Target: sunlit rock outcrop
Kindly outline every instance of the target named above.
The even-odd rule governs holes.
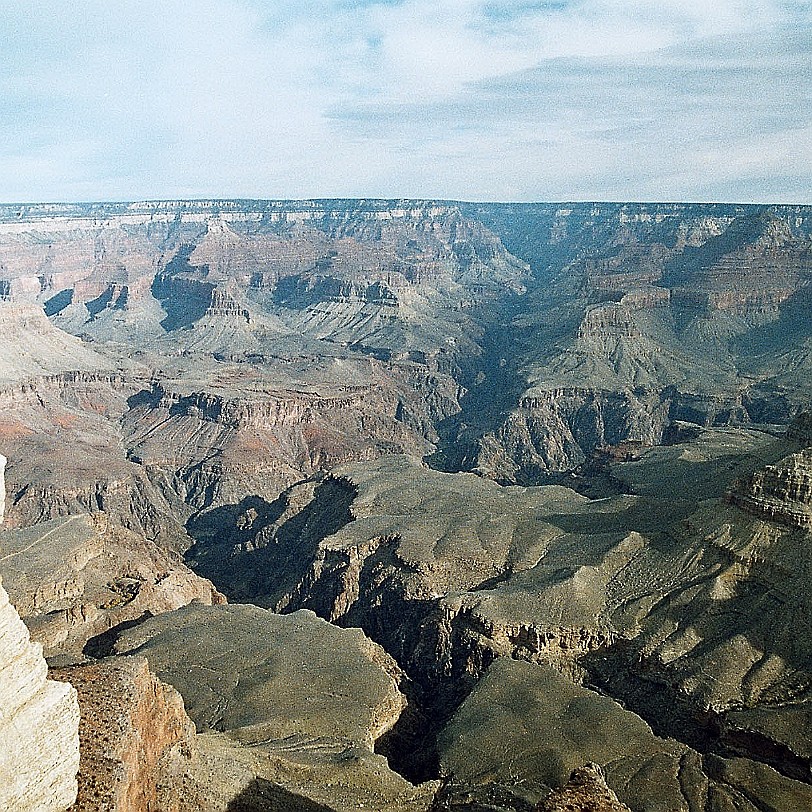
[[[0,808],[17,812],[61,812],[69,807],[76,797],[77,787],[76,777],[79,766],[79,711],[75,691],[69,684],[47,680],[47,668],[40,645],[29,641],[28,633],[0,583]]]
[[[5,469],[7,462],[6,458],[0,454],[0,524],[2,524],[4,520],[5,510]]]

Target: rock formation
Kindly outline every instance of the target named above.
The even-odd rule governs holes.
[[[0,557],[0,569],[9,592],[35,639],[43,645],[49,657],[60,653],[79,655],[91,639],[94,653],[104,653],[108,630],[143,617],[170,611],[193,601],[205,604],[224,602],[224,598],[209,582],[190,571],[176,552],[164,549],[136,534],[117,527],[103,512],[92,515],[76,515],[2,533],[3,553]]]
[[[603,772],[599,766],[589,762],[583,767],[573,770],[567,783],[559,789],[552,792],[539,806],[538,812],[630,812],[629,807],[619,802],[614,792],[607,786]]]
[[[773,771],[746,760],[705,757],[674,740],[657,738],[643,721],[608,698],[574,685],[552,669],[505,659],[496,661],[448,725],[439,742],[442,764],[461,781],[476,783],[502,780],[544,782],[558,789],[541,802],[540,810],[595,809],[613,812],[628,809],[660,809],[679,810],[729,808],[758,812],[777,798],[776,787],[780,785],[780,810],[806,809],[812,802],[812,790],[807,784],[783,778]],[[585,762],[597,763],[599,769],[582,769]]]
[[[70,682],[77,691],[81,716],[79,728],[80,758],[77,798],[70,812],[98,812],[103,809],[118,812],[178,812],[186,808],[191,782],[190,774],[196,754],[194,726],[186,715],[180,695],[150,673],[144,658],[122,658],[114,660],[56,670],[56,676]]]
[[[144,655],[157,674],[179,690],[199,732],[200,763],[191,776],[207,797],[203,808],[223,809],[243,802],[248,809],[278,808],[270,802],[276,797],[279,807],[344,811],[361,808],[411,812],[425,812],[436,788],[436,781],[417,788],[389,769],[384,758],[374,753],[374,743],[396,724],[407,702],[397,685],[404,675],[388,655],[356,629],[340,630],[304,611],[281,617],[258,607],[233,605],[212,607],[192,606],[152,619],[120,636],[116,651]],[[289,807],[278,801],[287,795]],[[262,806],[263,786],[268,796]]]
[[[663,732],[712,753],[741,755],[766,761],[790,777],[808,781],[810,753],[803,738],[809,707],[804,688],[809,677],[794,618],[803,616],[807,546],[805,536],[778,526],[764,527],[722,500],[730,478],[783,457],[792,442],[763,432],[722,429],[704,432],[680,445],[644,451],[612,465],[612,472],[632,493],[591,501],[563,487],[504,488],[477,477],[434,473],[400,457],[341,468],[321,484],[295,486],[273,510],[258,504],[252,523],[226,530],[212,547],[209,534],[201,535],[198,565],[234,584],[243,600],[251,598],[286,611],[304,606],[337,623],[358,625],[386,648],[425,691],[428,712],[441,719],[476,684],[492,661],[503,656],[550,664],[576,682],[588,681],[619,697]],[[579,751],[558,780],[593,756]],[[400,755],[415,744],[399,743]]]
[[[79,766],[79,712],[75,691],[69,684],[47,680],[47,667],[39,644],[29,642],[28,633],[0,583],[0,808],[22,812],[64,812],[76,799],[77,787],[76,777]]]
[[[115,647],[119,653],[134,652],[145,655],[157,674],[177,686],[186,699],[188,710],[200,730],[227,730],[239,741],[253,743],[281,740],[294,735],[312,739],[343,738],[368,747],[395,723],[406,702],[396,687],[400,674],[397,665],[377,646],[364,638],[359,630],[340,630],[305,612],[280,617],[258,607],[233,605],[216,607],[188,606],[170,615],[160,615],[121,635]],[[333,694],[334,684],[343,683],[341,696]]]
[[[3,523],[5,512],[5,499],[6,495],[5,482],[5,471],[7,460],[5,456],[0,455],[0,524]]]
[[[735,504],[752,513],[795,527],[806,529],[812,527],[812,449],[806,449],[783,459],[778,465],[771,465],[755,473],[747,483],[740,485],[729,492],[729,499]]]
[[[787,456],[774,465],[768,465],[743,480],[733,483],[726,495],[727,501],[754,515],[763,517],[793,527],[805,529],[812,527],[812,448],[812,413],[802,411],[787,428],[787,440],[802,446],[801,450]]]
[[[4,359],[11,410],[0,430],[10,434],[16,524],[54,516],[37,503],[57,503],[64,513],[98,498],[109,501],[111,486],[134,483],[150,506],[121,506],[126,527],[148,523],[147,533],[180,534],[169,518],[256,494],[271,501],[283,488],[320,470],[393,452],[432,456],[444,470],[473,470],[502,482],[543,483],[579,466],[598,448],[627,441],[656,445],[675,419],[710,425],[786,420],[811,393],[802,348],[809,277],[810,217],[806,207],[647,205],[460,205],[416,201],[169,201],[150,203],[10,207],[0,213],[0,280],[12,355]],[[49,464],[46,477],[18,465],[47,456],[47,443],[36,441],[51,424],[90,454],[84,470],[70,472],[78,487],[54,480],[63,467]],[[42,304],[53,325],[33,305]]]
[[[0,207],[0,325],[8,348],[0,364],[0,422],[9,491],[0,570],[34,637],[63,662],[111,653],[140,654],[181,693],[200,731],[187,748],[170,693],[130,665],[109,678],[139,695],[113,760],[150,791],[129,802],[185,811],[211,804],[236,809],[468,809],[530,810],[591,792],[614,804],[595,772],[570,774],[592,760],[605,771],[607,784],[629,808],[804,809],[811,779],[812,666],[808,652],[809,454],[812,365],[808,351],[812,229],[810,207],[658,204],[459,204],[424,201],[214,201]],[[159,717],[157,750],[138,750],[143,708]],[[200,606],[222,600],[203,575],[230,597],[288,613],[283,619],[257,607]]]
[[[804,378],[803,322],[810,272],[810,234],[806,209],[795,210],[788,220],[775,210],[757,208],[660,206],[598,206],[560,207],[530,205],[505,207],[470,206],[465,208],[500,233],[507,247],[539,269],[543,284],[531,286],[506,338],[503,356],[519,354],[518,364],[526,385],[513,404],[506,404],[487,431],[470,436],[469,467],[504,481],[537,482],[578,466],[596,447],[632,439],[656,445],[672,420],[686,420],[706,426],[765,421],[784,422],[811,396]]]

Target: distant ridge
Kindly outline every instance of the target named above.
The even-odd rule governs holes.
[[[662,214],[666,211],[676,214],[690,210],[703,209],[716,214],[734,215],[764,209],[784,212],[809,209],[809,205],[720,202],[706,203],[684,202],[605,202],[601,201],[581,202],[556,201],[520,202],[476,202],[438,199],[404,198],[329,198],[296,199],[211,198],[207,199],[166,199],[104,202],[0,203],[0,222],[29,221],[53,217],[100,217],[131,214],[150,214],[166,212],[197,213],[222,213],[233,212],[328,211],[352,209],[377,212],[400,208],[407,209],[434,207],[444,208],[459,207],[473,212],[497,208],[506,211],[554,210],[564,208],[575,210],[596,209],[596,214],[628,209]]]

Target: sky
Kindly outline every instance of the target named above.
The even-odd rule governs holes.
[[[185,198],[313,198],[336,197],[421,198],[481,201],[714,201],[812,203],[812,0],[72,0],[0,1],[0,202],[86,201]]]

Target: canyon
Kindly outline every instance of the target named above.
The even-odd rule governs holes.
[[[78,791],[53,790],[55,809],[184,810],[508,810],[603,809],[763,812],[812,808],[812,638],[807,590],[812,522],[812,207],[719,204],[511,204],[362,200],[261,201],[214,200],[0,206],[0,451],[7,457],[0,572],[10,600],[59,681],[76,687],[81,718]],[[67,749],[71,736],[47,732]]]

